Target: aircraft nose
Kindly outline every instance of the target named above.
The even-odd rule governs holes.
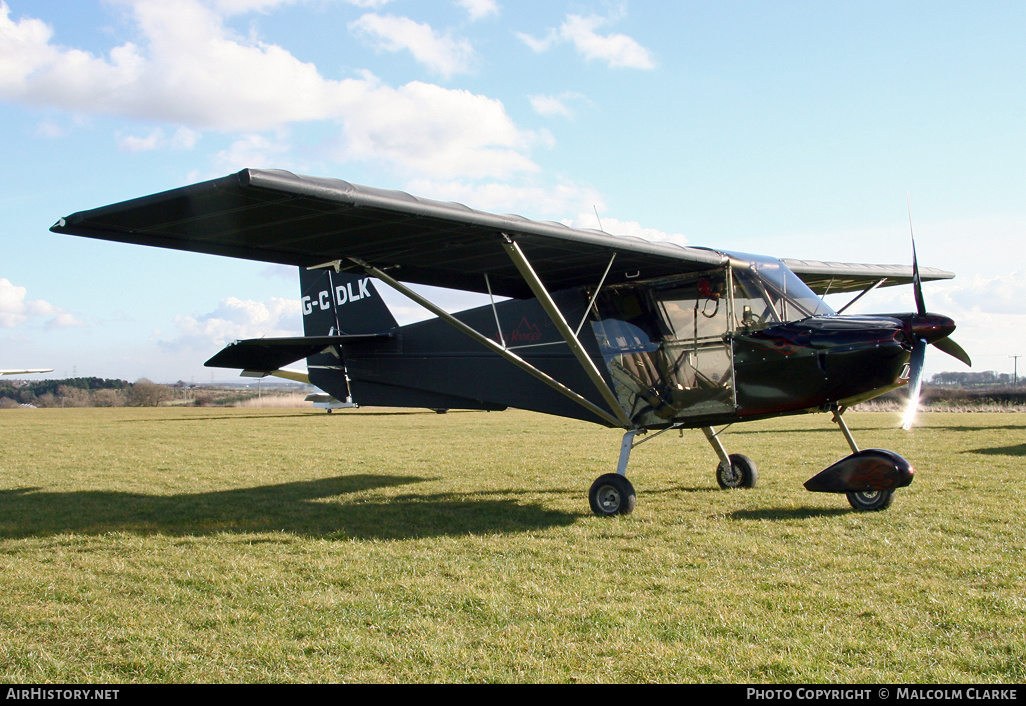
[[[937,314],[914,314],[911,321],[911,330],[916,340],[924,339],[930,343],[949,337],[956,327],[954,321],[948,317]]]

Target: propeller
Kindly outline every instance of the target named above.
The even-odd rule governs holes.
[[[926,348],[931,344],[971,367],[971,359],[962,347],[948,336],[955,330],[955,323],[948,317],[927,313],[917,258],[913,232],[910,199],[907,193],[911,243],[912,247],[913,287],[917,313],[910,315],[908,327],[913,346],[909,366],[908,400],[902,421],[902,429],[909,430],[913,424],[918,409],[921,390]]]
[[[928,344],[925,339],[918,339],[914,345],[910,360],[910,373],[908,387],[908,402],[902,420],[903,429],[908,430],[912,427],[917,412],[921,390],[926,348]]]

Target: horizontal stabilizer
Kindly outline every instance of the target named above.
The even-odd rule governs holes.
[[[388,333],[375,334],[345,335],[282,338],[270,338],[252,339],[237,341],[227,346],[205,363],[205,367],[212,367],[264,371],[273,371],[294,362],[316,354],[333,346],[363,340],[390,337]]]

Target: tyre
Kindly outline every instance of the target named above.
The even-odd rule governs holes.
[[[589,499],[592,511],[597,515],[606,517],[630,514],[636,507],[636,493],[630,481],[626,477],[613,473],[600,476],[593,484],[589,492]]]
[[[739,454],[732,454],[728,457],[732,463],[730,469],[726,469],[722,464],[717,467],[716,476],[720,487],[724,489],[745,488],[751,488],[756,486],[758,475],[755,463],[749,457]]]
[[[847,498],[853,509],[860,512],[879,511],[885,510],[891,505],[893,498],[893,490],[879,490],[877,491],[859,491],[846,493]]]

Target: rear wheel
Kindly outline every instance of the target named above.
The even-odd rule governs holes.
[[[589,492],[589,499],[592,511],[599,516],[627,515],[634,511],[636,504],[636,493],[630,481],[622,475],[611,473],[599,477],[593,484]]]
[[[721,488],[726,489],[755,487],[758,477],[756,465],[749,457],[739,454],[732,454],[728,457],[732,463],[729,469],[722,464],[718,466],[716,474],[718,482]]]
[[[886,509],[891,505],[893,498],[893,490],[879,490],[877,491],[858,491],[846,493],[847,498],[853,509],[863,512],[874,511],[880,511]]]

